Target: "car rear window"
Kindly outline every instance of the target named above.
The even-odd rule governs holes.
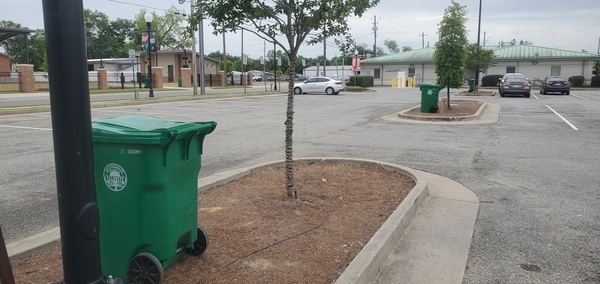
[[[549,81],[567,81],[567,79],[563,77],[553,77],[549,78]]]
[[[508,82],[525,82],[526,80],[526,78],[524,77],[510,77],[505,80]]]

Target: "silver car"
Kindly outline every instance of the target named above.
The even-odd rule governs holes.
[[[317,93],[331,95],[336,95],[340,92],[346,89],[345,83],[342,81],[336,80],[326,77],[314,77],[299,83],[295,84],[294,89],[294,94],[300,94]]]

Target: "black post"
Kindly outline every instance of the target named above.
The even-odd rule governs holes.
[[[480,34],[481,20],[481,16],[482,0],[480,0],[479,7],[479,11],[478,30],[477,40],[478,50],[477,48],[478,52],[477,56],[479,61],[480,52],[479,54],[480,44]],[[475,82],[474,91],[478,91],[479,79],[479,68],[477,67],[475,71]],[[485,43],[485,39],[484,37],[484,41]]]
[[[121,85],[121,89],[124,89],[125,77],[123,73],[121,73],[120,78]]]
[[[49,84],[56,176],[64,277],[64,283],[105,283],[101,268],[99,236],[99,214],[96,202],[93,149],[91,129],[91,114],[85,42],[83,5],[82,0],[43,0],[43,8],[48,70],[51,75]]]
[[[276,44],[274,40],[274,52],[273,56],[274,62],[274,89],[276,92],[277,88],[277,69],[276,52]]]
[[[14,276],[12,272],[11,266],[8,255],[2,231],[0,226],[0,283],[11,284],[15,284]]]
[[[151,22],[147,22],[148,41],[149,43],[148,47],[149,67],[149,81],[150,85],[149,96],[150,98],[154,97],[153,88],[153,83],[152,65],[151,50],[150,45],[151,47],[150,38],[150,32]]]

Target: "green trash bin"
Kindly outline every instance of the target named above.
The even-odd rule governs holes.
[[[473,92],[475,89],[475,81],[474,79],[470,79],[468,80],[469,88],[468,92]]]
[[[436,113],[438,110],[439,91],[444,87],[444,85],[438,84],[420,84],[421,96],[421,106],[420,111],[426,113]]]
[[[143,80],[144,84],[144,88],[150,88],[150,79],[148,78],[144,78]]]
[[[182,87],[182,78],[179,77],[178,80],[178,87]]]
[[[100,220],[100,243],[102,270],[104,275],[123,279],[127,283],[136,279],[142,279],[143,283],[161,283],[164,276],[164,270],[186,254],[200,255],[208,246],[208,238],[205,231],[198,225],[198,174],[201,168],[201,157],[204,138],[216,128],[216,122],[186,122],[166,120],[144,116],[123,116],[113,118],[97,120],[92,123],[92,131],[94,150],[95,181]]]

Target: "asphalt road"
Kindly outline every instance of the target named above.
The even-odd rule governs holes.
[[[600,152],[600,91],[575,90],[568,96],[536,94],[530,98],[489,96],[475,98],[502,106],[499,121],[494,123],[473,125],[431,125],[387,121],[380,117],[420,104],[420,93],[418,89],[375,88],[376,92],[362,93],[347,92],[337,96],[315,95],[299,95],[295,97],[294,157],[326,156],[370,159],[394,163],[444,176],[457,181],[474,191],[482,201],[473,238],[464,283],[600,283],[600,179],[598,175]],[[92,109],[93,119],[133,114],[148,115],[168,119],[191,121],[217,121],[218,127],[205,138],[200,176],[284,158],[284,128],[286,95],[268,95],[254,97],[191,101]],[[0,222],[5,238],[10,242],[58,226],[51,123],[49,113],[0,116],[0,157]]]

